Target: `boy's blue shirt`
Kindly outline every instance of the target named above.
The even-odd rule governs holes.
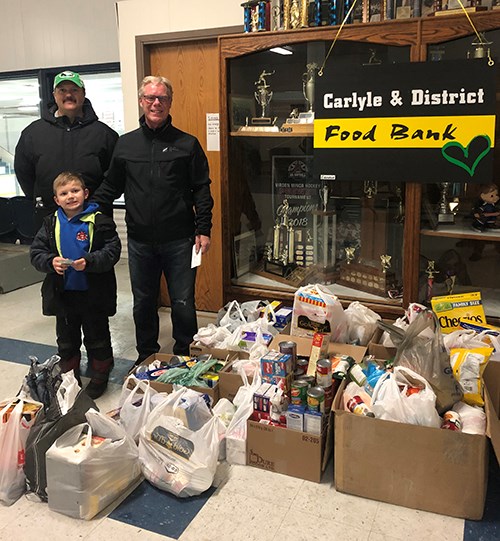
[[[80,213],[69,219],[60,207],[57,211],[57,219],[59,227],[59,241],[58,246],[62,257],[74,260],[82,258],[90,251],[93,233],[93,217],[98,209],[98,205],[94,203],[85,203],[84,208]],[[74,290],[83,291],[88,289],[87,277],[84,271],[77,271],[72,267],[68,267],[64,274],[65,290]]]

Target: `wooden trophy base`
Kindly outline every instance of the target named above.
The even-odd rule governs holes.
[[[340,274],[337,283],[348,287],[381,296],[386,297],[388,289],[390,289],[394,280],[394,273],[389,271],[385,273],[380,269],[371,266],[353,262],[349,264],[342,262],[340,268]]]
[[[268,278],[284,284],[298,288],[300,286],[311,282],[310,277],[312,275],[312,271],[310,267],[304,267],[296,266],[286,277],[266,270],[266,266],[269,262],[261,260],[252,271],[254,274]]]
[[[333,266],[324,266],[319,264],[315,264],[309,267],[311,274],[309,277],[310,281],[315,283],[319,283],[328,285],[338,283],[339,277],[339,271]]]

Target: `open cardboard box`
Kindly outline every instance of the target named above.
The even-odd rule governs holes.
[[[284,334],[280,333],[274,337],[268,349],[273,349],[279,351],[279,342],[294,341],[297,345],[297,355],[300,356],[309,357],[311,352],[312,342],[312,338],[302,337]],[[328,348],[328,352],[331,354],[336,354],[349,355],[354,358],[357,362],[361,361],[365,355],[367,347],[363,346],[330,342]]]
[[[374,355],[376,359],[387,360],[393,359],[395,357],[397,349],[396,347],[387,347],[382,344],[382,336],[384,333],[383,329],[377,328],[368,345],[368,355]],[[389,323],[395,323],[392,321],[386,321]]]
[[[319,483],[331,455],[333,444],[333,416],[330,412],[321,436],[279,427],[271,426],[251,420],[247,421],[247,465],[276,472]],[[312,338],[278,334],[270,345],[271,349],[279,350],[279,341],[293,341],[297,343],[297,355],[309,357],[312,344]],[[343,344],[329,343],[329,353],[333,353],[351,355],[358,363],[362,360],[366,352],[366,347]]]
[[[335,414],[334,447],[334,477],[336,490],[350,494],[403,506],[461,518],[480,520],[483,515],[488,476],[488,440],[486,436],[473,435],[358,416],[344,410],[342,403],[343,383],[334,400],[333,407]],[[487,432],[499,457],[500,453],[500,362],[490,362],[484,373],[485,388],[485,406],[488,427]]]
[[[243,383],[242,379],[238,373],[232,372],[232,364],[235,359],[249,359],[249,353],[238,349],[222,349],[210,348],[203,346],[192,344],[190,346],[190,354],[195,357],[204,354],[210,354],[214,357],[227,360],[226,366],[219,372],[219,398],[225,398],[232,401],[239,388]],[[251,383],[252,379],[250,376],[249,380]]]
[[[219,386],[217,382],[213,388],[194,386],[190,388],[198,392],[209,395],[212,400],[212,405],[215,405],[219,399]],[[169,383],[165,383],[154,380],[150,381],[150,386],[159,392],[171,393],[173,389],[173,385]],[[174,355],[156,353],[145,359],[141,365],[148,365],[156,360],[167,361],[171,359]]]

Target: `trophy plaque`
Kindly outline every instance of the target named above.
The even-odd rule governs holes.
[[[381,269],[376,267],[358,262],[353,262],[354,256],[354,248],[345,248],[346,256],[346,260],[340,264],[340,276],[337,283],[354,289],[381,296],[387,296],[387,292],[393,288],[395,279],[394,273],[389,271],[391,264],[391,256],[386,254],[380,255]]]
[[[269,84],[267,84],[266,77],[273,75],[275,70],[269,72],[264,69],[255,83],[257,88],[254,94],[255,99],[261,108],[261,113],[260,117],[254,117],[250,119],[247,117],[245,126],[239,128],[239,131],[254,131],[252,132],[267,131],[278,132],[279,128],[275,124],[278,117],[273,117],[267,116],[267,111],[273,96],[273,92]]]

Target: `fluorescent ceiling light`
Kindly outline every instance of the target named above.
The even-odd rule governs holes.
[[[270,51],[271,51],[278,54],[285,55],[291,55],[294,53],[290,50],[282,47],[274,47],[276,48],[271,48]]]

